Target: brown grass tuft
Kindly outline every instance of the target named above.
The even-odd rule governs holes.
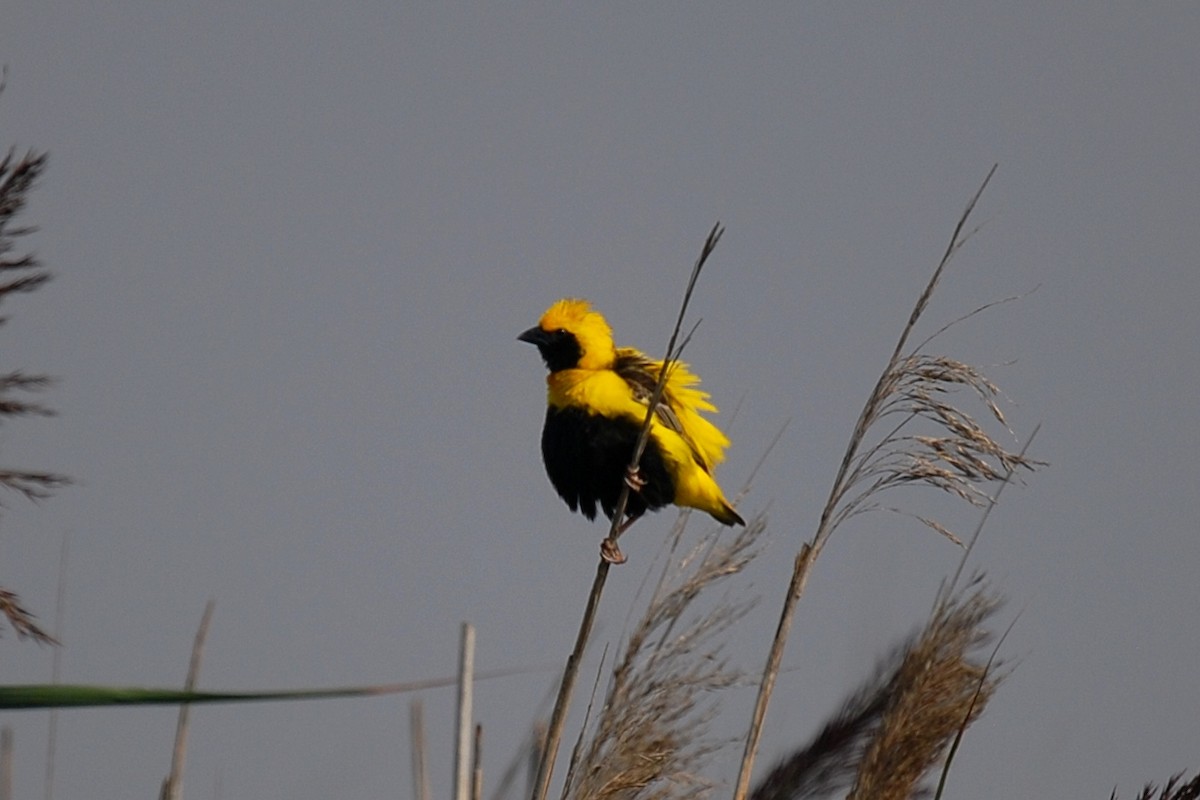
[[[990,592],[980,578],[935,611],[923,629],[881,662],[874,675],[849,697],[811,742],[778,764],[753,791],[752,800],[799,800],[849,792],[850,799],[893,800],[918,796],[927,777],[942,762],[943,756],[961,729],[979,717],[1001,679],[979,655],[979,649],[992,638],[983,626],[1001,605],[1000,597]]]
[[[993,167],[959,218],[940,261],[915,304],[884,369],[858,417],[812,539],[802,545],[796,557],[776,631],[764,668],[746,739],[734,799],[745,800],[768,706],[798,603],[816,561],[835,530],[846,520],[870,510],[897,510],[880,504],[882,494],[897,487],[923,485],[945,491],[974,505],[989,508],[994,499],[987,490],[1006,485],[1018,469],[1034,469],[1041,463],[1003,446],[964,409],[954,394],[968,389],[1006,431],[1008,426],[995,400],[999,390],[979,370],[955,359],[927,352],[926,348],[946,330],[991,306],[983,306],[942,327],[912,348],[909,341],[950,261],[971,233],[965,229],[980,197],[995,171]],[[912,515],[933,530],[962,546],[962,541],[946,526],[931,517]]]
[[[709,693],[729,686],[743,676],[730,666],[722,653],[724,633],[750,610],[753,601],[738,601],[727,597],[703,611],[689,611],[700,592],[741,571],[757,553],[756,541],[767,525],[764,517],[758,516],[728,542],[720,542],[719,533],[708,534],[680,558],[671,558],[644,612],[628,638],[611,677],[604,704],[588,741],[584,746],[575,779],[565,795],[576,800],[608,798],[696,798],[706,796],[711,786],[699,773],[707,758],[724,744],[710,739],[707,727],[717,710],[717,701]]]
[[[888,417],[900,417],[899,422],[871,446],[856,454],[846,475],[841,504],[833,518],[833,527],[851,517],[879,507],[871,500],[878,493],[898,486],[923,484],[952,494],[976,506],[985,506],[991,499],[983,487],[1006,479],[1019,469],[1032,470],[1041,463],[1002,446],[954,397],[961,389],[970,390],[999,424],[1007,428],[1004,416],[996,401],[999,390],[982,372],[967,364],[945,356],[915,352],[899,360],[886,371],[879,386],[880,397],[867,426],[872,427]],[[932,520],[922,519],[924,523],[952,539],[956,536]],[[926,423],[927,432],[910,431],[918,423]]]
[[[12,294],[36,290],[50,278],[32,254],[12,255],[18,239],[34,230],[30,227],[13,227],[12,223],[25,206],[27,194],[45,168],[47,156],[30,151],[17,160],[12,149],[0,161],[0,301]],[[36,392],[47,388],[52,381],[45,375],[27,375],[19,370],[0,375],[0,419],[16,416],[33,415],[50,416],[53,412],[47,407],[20,397],[18,393]],[[47,497],[56,489],[71,482],[66,476],[48,472],[0,468],[0,486],[23,495],[32,501]],[[0,617],[6,618],[20,638],[31,638],[41,643],[56,643],[53,637],[38,626],[33,615],[23,607],[17,594],[0,587]],[[4,84],[0,76],[0,93]],[[0,326],[7,320],[0,317]]]
[[[936,610],[922,632],[905,649],[888,688],[887,703],[859,767],[849,800],[906,800],[916,795],[924,778],[940,763],[943,755],[960,730],[978,718],[1002,678],[989,670],[988,664],[972,657],[991,637],[981,624],[998,609],[1002,601],[979,580]]]
[[[46,165],[46,155],[30,152],[17,160],[11,150],[0,161],[0,302],[10,294],[34,291],[51,278],[32,254],[11,255],[19,238],[36,230],[31,227],[13,227],[12,222],[25,206],[27,193],[32,189]],[[27,415],[51,416],[54,412],[45,406],[16,395],[45,390],[52,382],[48,376],[26,374],[18,370],[0,375],[0,418]],[[55,490],[71,482],[67,477],[55,473],[0,468],[0,485],[34,500],[46,498]],[[0,317],[0,325],[7,320]]]
[[[752,800],[796,800],[825,797],[847,790],[853,781],[855,772],[866,746],[866,741],[886,705],[888,681],[882,669],[875,677],[848,698],[837,713],[828,720],[812,741],[778,763],[761,781],[751,794]]]

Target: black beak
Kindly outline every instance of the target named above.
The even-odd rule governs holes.
[[[547,342],[548,336],[547,332],[539,326],[535,326],[521,333],[517,338],[518,341],[526,342],[539,347]]]

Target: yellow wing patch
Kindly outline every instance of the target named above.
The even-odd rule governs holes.
[[[581,406],[604,416],[626,416],[641,424],[662,367],[662,362],[652,359],[632,348],[618,348],[613,369],[599,370],[577,369],[561,371],[548,376],[549,400],[555,406]],[[709,394],[697,388],[699,380],[681,361],[671,365],[663,395],[652,424],[652,433],[678,463],[693,461],[708,473],[723,460],[729,440],[715,425],[701,415],[699,411],[716,411],[715,406],[708,400]]]
[[[670,366],[661,402],[656,412],[662,422],[680,435],[692,450],[698,464],[708,471],[724,460],[724,452],[730,443],[727,437],[699,412],[718,410],[709,400],[710,394],[697,388],[700,379],[684,363],[676,361]],[[662,362],[651,358],[633,348],[618,348],[615,370],[631,387],[636,399],[640,401],[643,411],[651,396],[662,370]]]

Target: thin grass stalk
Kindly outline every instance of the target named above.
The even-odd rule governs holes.
[[[1011,482],[1015,474],[1015,466],[1010,468],[994,494],[989,498],[978,523],[967,543],[958,565],[949,583],[942,587],[935,600],[935,607],[945,604],[954,593],[958,581],[962,574],[968,559],[982,532],[1005,487]],[[1042,427],[1040,422],[1033,430],[1018,454],[1023,458]]]
[[[575,644],[568,658],[542,749],[532,795],[533,800],[543,800],[547,797],[555,759],[562,734],[570,698],[578,674],[580,662],[594,626],[596,612],[608,574],[610,563],[602,557],[599,562]]]
[[[611,563],[601,556],[574,646],[568,658],[549,724],[531,800],[544,800],[548,795],[551,777],[580,663],[594,627],[595,617]],[[658,381],[648,403],[646,415],[629,468],[630,473],[634,473],[638,468],[647,443],[655,408],[661,399],[672,362],[679,357],[677,344],[686,310],[701,270],[724,232],[724,228],[718,222],[710,232],[701,253],[692,270],[676,323],[670,338]],[[630,488],[626,483],[622,489],[605,543],[611,543],[613,550],[619,553],[616,544],[627,504]]]
[[[180,800],[182,793],[182,777],[186,759],[186,751],[190,706],[187,702],[180,706],[170,772],[163,784],[161,796],[164,800]],[[203,649],[215,604],[211,598],[206,604],[194,641],[184,691],[194,691],[201,662]]]
[[[978,716],[977,708],[987,700],[991,690],[997,682],[992,675],[1000,649],[1015,626],[1018,617],[1016,616],[998,639],[980,673],[974,694],[952,742],[949,747],[933,800],[942,800],[951,766],[967,729],[973,719]]]
[[[410,700],[409,711],[412,787],[414,800],[429,800],[431,792],[427,771],[426,738],[423,717],[423,703],[419,697]]]
[[[713,606],[694,611],[694,602],[715,584],[738,574],[757,554],[757,540],[765,528],[765,517],[759,513],[729,541],[722,541],[720,532],[706,534],[680,554],[672,548],[669,563],[635,627],[630,632],[611,671],[607,692],[574,781],[563,796],[580,800],[666,800],[680,797],[699,798],[708,796],[712,784],[701,776],[702,767],[724,742],[710,737],[708,727],[718,711],[717,692],[740,681],[742,673],[730,666],[723,652],[725,635],[753,605],[753,600],[735,601],[728,597]]]
[[[688,680],[680,684],[681,673],[665,669],[676,657],[668,654],[684,609],[705,585],[741,570],[754,554],[753,544],[766,528],[765,511],[751,519],[732,545],[722,545],[719,536],[707,535],[687,553],[679,553],[691,511],[682,510],[662,546],[663,565],[643,615],[630,633],[621,635],[627,651],[620,664],[613,668],[607,697],[604,701],[586,762],[593,787],[595,776],[590,772],[629,773],[614,762],[622,760],[616,752],[596,750],[603,740],[627,739],[630,731],[642,731],[637,735],[654,740],[654,748],[662,755],[664,742],[676,741],[678,750],[690,750],[691,755],[674,763],[699,763],[701,751],[685,744],[685,740],[695,742],[703,726],[703,716],[672,722],[667,718],[684,706],[693,704],[696,684]],[[634,670],[633,681],[650,681],[664,692],[674,692],[673,699],[665,703],[672,711],[638,720],[629,716],[614,723],[610,718],[614,708],[643,708],[648,698],[630,699],[630,670]],[[590,796],[576,785],[576,772],[583,757],[582,751],[602,669],[597,671],[597,681],[570,762],[561,798]],[[735,506],[748,494],[757,475],[786,430],[787,422],[782,424],[735,495]],[[752,604],[724,603],[724,614],[709,614],[699,627],[728,625]],[[650,657],[660,665],[644,675],[628,660],[639,651],[657,653]],[[678,777],[689,772],[684,768],[671,769],[667,761],[661,761],[661,768]],[[657,641],[648,646],[646,626],[658,626]],[[686,724],[690,730],[685,737],[671,731],[672,725]],[[650,569],[631,606],[635,606],[652,574]],[[677,634],[693,640],[699,633],[693,622],[692,630]],[[688,586],[673,585],[687,570],[691,564],[691,576],[681,580]],[[676,611],[658,620],[664,607],[675,605]],[[676,591],[684,591],[688,600],[671,599]],[[691,661],[691,652],[677,656],[681,663]],[[644,757],[639,747],[634,747],[639,759]],[[734,680],[730,672],[724,679]]]
[[[997,165],[993,165],[957,222],[942,258],[915,305],[887,364],[870,395],[858,418],[812,540],[803,545],[795,560],[793,573],[785,597],[779,623],[765,665],[748,731],[733,800],[745,800],[748,794],[751,776],[761,738],[763,724],[794,618],[796,604],[804,591],[814,563],[841,517],[835,515],[852,484],[847,479],[869,428],[878,417],[880,408],[890,389],[889,380],[903,353],[912,331],[927,306],[942,273],[961,243],[963,230],[983,192],[997,169]]]
[[[483,732],[481,724],[476,724],[474,732],[474,738],[472,756],[472,763],[471,800],[481,800],[482,794],[482,740]]]
[[[56,599],[53,628],[53,636],[55,640],[62,642],[66,597],[66,573],[68,560],[70,533],[68,529],[63,534],[60,546],[60,556],[58,568]],[[50,712],[48,721],[46,762],[44,796],[45,800],[53,800],[53,788],[55,773],[55,763],[57,736],[57,723],[58,711],[55,709]],[[51,682],[57,684],[61,677],[61,648],[55,648],[52,653]]]
[[[962,735],[962,728],[979,717],[1003,677],[992,674],[998,645],[984,664],[975,654],[992,638],[984,623],[1001,607],[1003,598],[991,591],[980,574],[967,589],[934,610],[922,628],[878,661],[872,675],[844,697],[837,711],[829,717],[811,740],[778,762],[752,791],[752,800],[806,800],[846,796],[876,800],[907,800],[925,795],[920,789],[926,775],[936,766],[947,742]]]
[[[527,787],[531,793],[536,784],[548,732],[548,725],[544,720],[540,720],[534,727],[532,734],[532,745],[530,749],[530,756],[528,764]]]
[[[950,769],[966,730],[975,714],[975,707],[981,698],[989,679],[1000,648],[1017,622],[1015,617],[995,645],[980,675],[976,693],[949,748],[933,800],[942,800]],[[990,498],[972,535],[968,541],[952,578],[938,590],[932,615],[936,615],[943,608],[952,601],[957,585],[968,559],[1004,489],[1013,479],[1016,466],[1011,466],[995,493]],[[1040,429],[1040,423],[1034,429],[1018,454],[1024,457]]]
[[[568,796],[574,781],[575,773],[580,761],[587,731],[590,724],[595,703],[599,690],[600,682],[607,662],[608,648],[606,644],[597,670],[587,708],[568,762],[567,774],[564,779],[560,797],[565,800]]]
[[[651,424],[655,414],[655,410],[661,400],[673,362],[678,359],[691,335],[690,331],[682,344],[677,344],[686,312],[701,270],[724,233],[724,229],[718,221],[711,230],[690,275],[674,328],[668,343],[666,355],[654,390],[648,402],[647,410],[629,467],[631,474],[637,471],[649,439]],[[618,500],[607,540],[615,550],[630,491],[630,485],[625,482]]]
[[[468,800],[470,792],[472,717],[472,701],[475,643],[475,630],[469,622],[463,622],[461,628],[460,651],[457,704],[458,712],[457,716],[455,762],[455,800]]]
[[[11,726],[4,726],[0,731],[0,800],[12,800],[13,744],[13,732]]]
[[[514,795],[526,798],[531,795],[539,764],[545,732],[545,721],[541,718],[539,710],[534,710],[535,717],[528,732],[489,793],[490,800],[503,800]],[[544,707],[548,711],[558,688],[557,682],[549,686],[547,696],[538,703],[538,709]],[[518,788],[517,783],[522,777],[525,782]]]
[[[792,577],[760,684],[744,750],[734,797],[738,800],[745,800],[749,791],[749,784],[768,704],[777,679],[788,634],[793,624],[797,603],[805,588],[814,558],[814,551],[810,543],[804,543],[795,559]]]
[[[886,703],[860,757],[848,800],[907,800],[918,795],[927,775],[934,769],[952,741],[981,714],[1004,676],[994,675],[992,658],[982,665],[971,654],[992,638],[983,625],[1003,603],[1003,599],[989,589],[982,575],[977,575],[963,591],[939,606],[920,634],[906,647],[893,676]]]

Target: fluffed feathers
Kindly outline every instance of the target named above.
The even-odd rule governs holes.
[[[543,456],[549,479],[570,508],[594,520],[598,505],[611,520],[649,403],[664,364],[632,348],[616,348],[609,323],[584,300],[566,298],[554,303],[537,324],[517,338],[537,346],[550,372],[548,379],[548,405],[542,440]],[[703,510],[725,525],[745,524],[721,491],[712,474],[729,444],[728,438],[699,412],[716,410],[685,363],[671,363],[661,399],[654,411],[648,444],[640,464],[641,490],[630,493],[626,511],[629,520],[671,504]]]

